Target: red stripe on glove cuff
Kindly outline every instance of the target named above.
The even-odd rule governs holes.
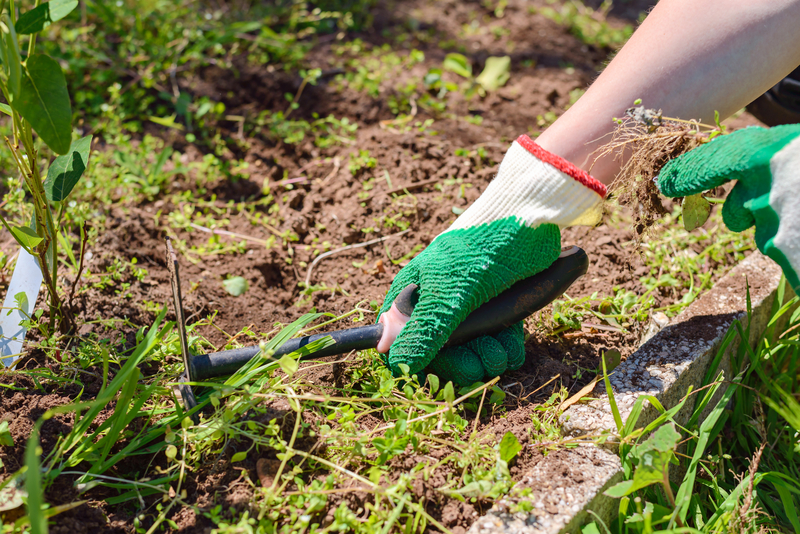
[[[541,147],[524,133],[517,138],[517,142],[530,153],[542,161],[551,165],[560,171],[570,176],[585,186],[598,193],[601,197],[605,198],[607,193],[607,189],[605,185],[598,181],[586,172],[561,157],[551,153]]]

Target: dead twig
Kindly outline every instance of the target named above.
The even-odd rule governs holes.
[[[368,246],[398,237],[410,231],[410,229],[407,229],[400,232],[361,243],[353,244],[321,254],[315,258],[309,266],[305,280],[305,288],[311,287],[310,286],[311,275],[314,267],[323,259],[344,251]]]
[[[71,309],[73,305],[73,301],[78,284],[84,267],[85,251],[88,240],[88,234],[86,231],[86,225],[85,221],[82,230],[82,236],[79,267],[77,273],[75,281],[72,286],[67,305]]]
[[[341,163],[341,159],[337,156],[333,160],[333,168],[331,172],[322,180],[321,184],[323,185],[327,183],[331,179],[338,174],[340,167]]]
[[[221,235],[241,239],[252,242],[258,243],[264,246],[268,246],[268,241],[254,237],[223,230],[207,228],[193,223],[188,223],[189,226],[200,231],[201,231],[215,235]]]

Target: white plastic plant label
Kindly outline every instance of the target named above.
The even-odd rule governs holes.
[[[11,280],[2,310],[0,310],[0,360],[7,368],[22,356],[22,348],[27,329],[21,325],[22,321],[28,319],[33,312],[43,279],[42,273],[37,260],[23,249],[21,249]]]

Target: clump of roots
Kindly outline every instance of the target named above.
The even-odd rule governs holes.
[[[697,122],[664,117],[661,110],[647,109],[642,106],[628,109],[625,118],[616,120],[618,125],[610,142],[595,151],[596,160],[610,155],[626,161],[611,187],[614,196],[619,204],[630,208],[633,216],[634,240],[637,250],[641,242],[660,217],[668,213],[662,203],[655,179],[667,162],[709,141],[723,132],[724,127],[719,124],[712,126]]]

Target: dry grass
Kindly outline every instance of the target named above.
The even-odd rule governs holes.
[[[641,240],[654,225],[667,211],[662,204],[659,191],[656,185],[656,177],[667,162],[705,143],[724,132],[721,125],[712,126],[693,121],[686,121],[662,116],[662,110],[658,111],[641,107],[627,109],[625,118],[617,120],[617,127],[610,142],[595,151],[596,159],[611,155],[625,162],[611,187],[613,196],[620,205],[629,207],[633,216],[633,227],[637,248]]]

